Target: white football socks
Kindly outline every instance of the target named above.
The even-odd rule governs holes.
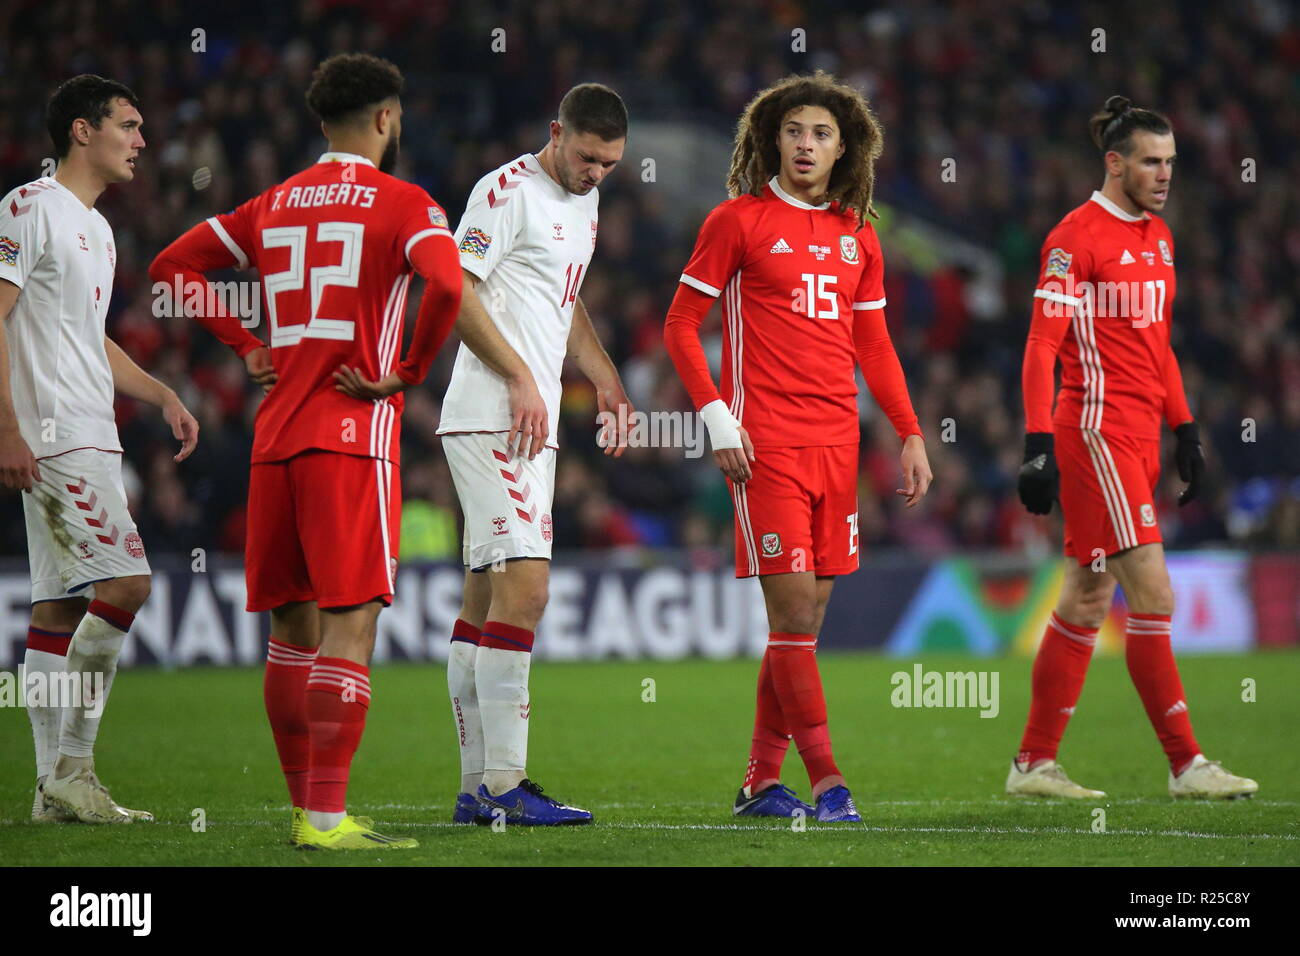
[[[65,666],[66,674],[81,674],[80,683],[86,685],[81,700],[64,702],[58,754],[76,758],[89,758],[93,756],[95,741],[117,667],[118,658],[127,634],[96,614],[86,612],[74,633],[69,648]]]
[[[531,659],[529,652],[478,646],[473,671],[481,720],[483,740],[483,784],[491,795],[499,795],[517,786],[524,776],[527,753],[529,704],[528,683]]]
[[[461,766],[461,793],[475,794],[483,781],[484,767],[484,735],[476,686],[475,663],[478,646],[461,640],[453,640],[450,645],[447,673],[448,689],[459,746]]]
[[[56,683],[55,677],[64,673],[66,662],[65,656],[29,647],[25,650],[23,692],[27,698],[27,710],[33,732],[37,778],[47,777],[52,771],[58,754],[62,710],[51,697],[51,689]],[[27,688],[33,688],[33,694],[27,694]],[[34,678],[37,673],[43,677]]]
[[[343,812],[309,811],[307,813],[308,821],[313,828],[320,832],[325,832],[333,829],[339,825],[347,814]]]

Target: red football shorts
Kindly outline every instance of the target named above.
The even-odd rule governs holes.
[[[740,484],[729,482],[736,513],[736,577],[806,571],[825,576],[848,574],[858,569],[858,509],[857,504],[858,444],[756,449],[750,481]]]
[[[1153,501],[1160,470],[1160,440],[1118,435],[1104,435],[1098,430],[1056,427],[1055,447],[1060,473],[1060,501],[1065,521],[1064,553],[1075,558],[1082,567],[1102,554],[1110,556],[1142,544],[1162,542]]]
[[[326,451],[308,451],[283,461],[251,465],[245,559],[248,611],[269,610],[291,602],[314,601],[323,608],[359,605],[377,598],[389,605],[393,596],[399,541],[401,493],[398,469],[387,461]]]

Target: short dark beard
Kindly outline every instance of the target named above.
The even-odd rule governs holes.
[[[386,173],[391,174],[395,167],[399,152],[399,141],[397,135],[391,135],[385,147],[378,166],[380,171]]]

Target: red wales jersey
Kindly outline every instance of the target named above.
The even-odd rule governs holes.
[[[359,368],[365,378],[375,382],[393,370],[400,350],[407,294],[413,273],[410,256],[416,244],[425,240],[454,242],[443,210],[420,187],[378,171],[364,156],[327,152],[318,163],[229,212],[206,220],[242,268],[252,266],[259,271],[277,381],[257,411],[252,463],[280,461],[312,448],[398,462],[401,393],[376,402],[360,402],[336,390],[333,374],[341,363]]]
[[[1168,364],[1173,361],[1170,345],[1170,321],[1175,293],[1174,246],[1169,227],[1159,217],[1130,215],[1097,191],[1090,200],[1067,214],[1044,241],[1039,282],[1035,294],[1035,311],[1068,318],[1071,323],[1059,350],[1062,375],[1053,424],[1158,439],[1166,403]]]
[[[855,215],[827,206],[811,206],[787,194],[773,178],[760,196],[744,195],[721,203],[707,217],[680,282],[724,301],[722,397],[756,446],[828,446],[855,443],[859,440],[854,335],[854,311],[884,308],[883,258],[877,236],[869,223],[859,228]]]

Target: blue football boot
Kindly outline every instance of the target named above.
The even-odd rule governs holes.
[[[543,793],[543,788],[525,778],[519,786],[500,795],[492,797],[484,785],[479,786],[478,795],[480,810],[474,821],[477,825],[491,825],[499,812],[503,813],[506,825],[543,826],[591,824],[594,817],[589,811],[565,805]]]
[[[774,784],[752,796],[746,796],[743,787],[738,793],[733,809],[734,816],[793,818],[798,811],[811,816],[814,812],[814,808],[800,800],[792,789],[782,784]]]
[[[482,814],[481,806],[478,800],[474,795],[467,792],[462,792],[457,795],[452,821],[455,824],[471,824],[475,822],[477,817]]]
[[[816,800],[816,821],[821,822],[837,823],[844,822],[862,822],[848,788],[843,785],[838,785],[824,792]]]

